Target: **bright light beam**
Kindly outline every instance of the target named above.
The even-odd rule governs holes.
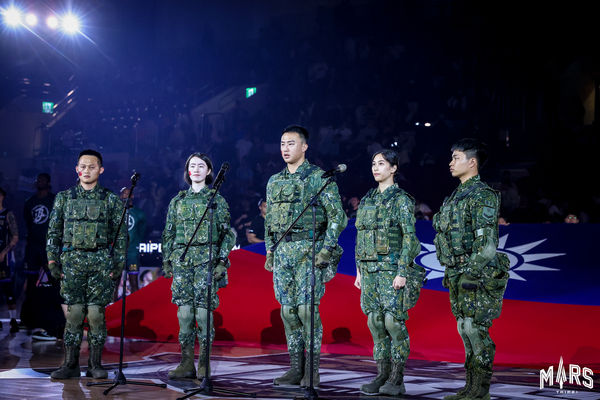
[[[59,24],[58,18],[56,16],[52,15],[51,15],[47,17],[46,22],[46,23],[49,28],[54,30],[58,28]]]
[[[25,18],[26,25],[33,26],[37,25],[38,19],[36,15],[32,13],[28,13]]]
[[[22,12],[14,6],[9,7],[9,8],[2,10],[2,14],[4,21],[4,23],[10,27],[15,27],[22,24]]]
[[[65,15],[61,19],[61,27],[64,32],[71,35],[75,34],[79,32],[81,27],[81,24],[78,17],[70,13]]]

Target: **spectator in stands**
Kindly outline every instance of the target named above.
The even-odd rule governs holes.
[[[246,236],[248,243],[252,244],[264,242],[264,236],[265,228],[264,230],[265,217],[267,208],[267,204],[265,199],[261,198],[258,203],[259,214],[253,218],[249,228],[246,231]]]

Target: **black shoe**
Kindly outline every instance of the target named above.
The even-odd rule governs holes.
[[[10,321],[10,333],[15,333],[19,331],[19,326],[16,320],[17,319],[12,318]]]

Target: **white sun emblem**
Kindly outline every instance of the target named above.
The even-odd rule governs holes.
[[[546,253],[524,254],[531,250],[548,239],[543,239],[513,247],[506,248],[506,243],[509,235],[507,234],[499,239],[498,251],[506,254],[510,261],[510,267],[509,274],[511,279],[525,281],[527,280],[515,271],[557,271],[560,269],[547,267],[534,264],[531,262],[566,255],[566,253]],[[416,259],[416,262],[426,268],[428,271],[427,279],[443,278],[444,274],[444,267],[440,265],[435,252],[435,245],[426,243],[420,243],[427,250],[422,250]]]

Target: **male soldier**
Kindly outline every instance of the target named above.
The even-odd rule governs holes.
[[[273,272],[275,296],[281,305],[281,316],[284,324],[291,365],[291,369],[282,376],[274,380],[274,385],[295,385],[308,386],[310,381],[308,356],[304,362],[304,350],[309,351],[310,341],[310,271],[312,264],[312,236],[316,236],[316,261],[315,282],[314,365],[313,384],[317,387],[320,381],[319,372],[319,363],[322,335],[322,326],[318,309],[318,305],[325,289],[326,273],[325,269],[329,264],[336,269],[340,254],[337,239],[348,222],[342,206],[337,186],[334,182],[329,184],[319,197],[316,214],[316,232],[312,230],[312,213],[309,209],[291,232],[280,243],[274,253],[269,250],[272,247],[326,181],[322,177],[323,171],[306,160],[305,153],[308,147],[308,130],[299,126],[290,126],[283,131],[280,147],[282,156],[287,165],[285,169],[271,177],[267,186],[267,211],[265,219],[265,237],[267,253],[265,268]]]
[[[123,204],[116,195],[98,184],[98,178],[104,171],[102,164],[102,156],[94,150],[85,150],[80,153],[76,167],[79,178],[79,184],[57,194],[51,214],[47,238],[47,256],[50,270],[53,277],[61,280],[61,293],[67,305],[66,325],[64,335],[65,354],[62,366],[50,375],[55,379],[64,379],[80,376],[79,354],[83,333],[83,321],[86,316],[89,324],[88,340],[90,352],[86,376],[97,378],[107,378],[107,373],[101,365],[101,356],[106,337],[106,330],[104,308],[111,301],[114,288],[114,281],[120,278],[124,264],[126,227],[121,227],[112,258],[109,253],[109,249],[114,239],[123,209]]]
[[[452,312],[457,320],[458,331],[464,343],[465,353],[466,385],[454,395],[446,396],[445,400],[470,399],[489,399],[489,392],[495,349],[495,345],[489,334],[492,321],[500,315],[503,296],[508,279],[509,260],[505,255],[496,251],[498,244],[498,216],[500,205],[500,195],[480,180],[479,169],[484,166],[488,154],[483,146],[476,139],[462,139],[452,146],[452,159],[450,163],[450,174],[461,182],[457,189],[444,201],[439,213],[434,216],[433,224],[437,234],[434,240],[437,254],[440,264],[446,266],[443,284],[449,291]]]

